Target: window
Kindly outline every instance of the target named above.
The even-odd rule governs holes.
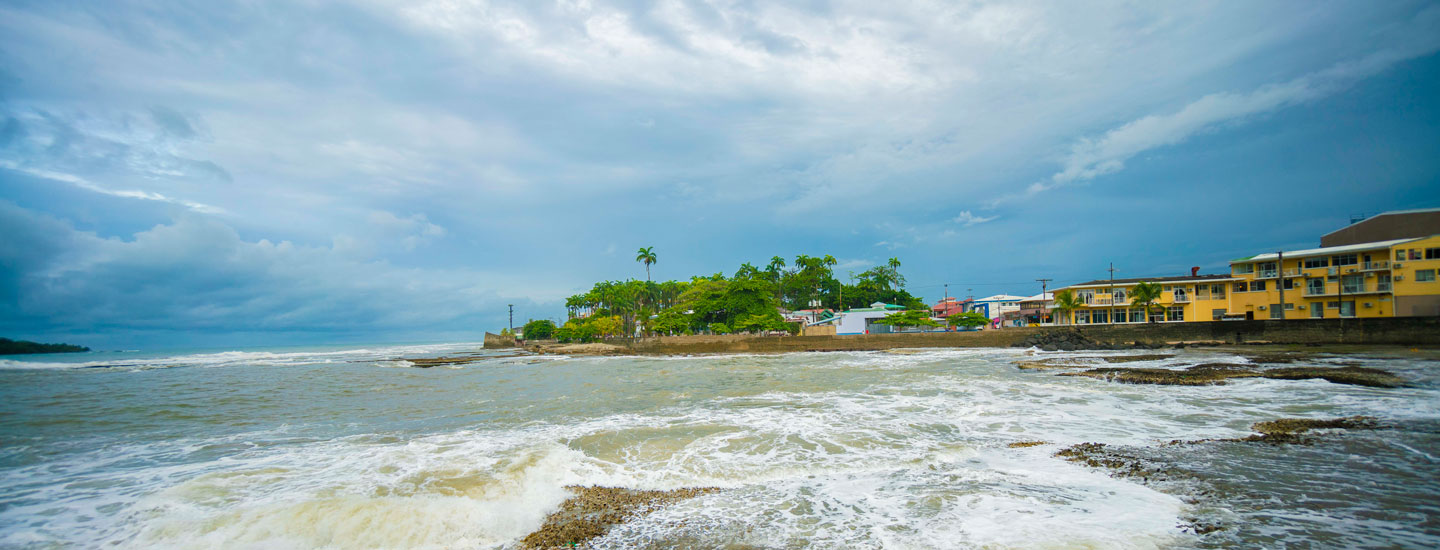
[[[1233,273],[1238,274],[1249,274],[1254,272],[1254,264],[1236,264],[1232,266]]]
[[[1284,304],[1284,309],[1289,310],[1294,310],[1296,305],[1292,302],[1288,302]]]
[[[1329,266],[1328,258],[1324,257],[1319,257],[1315,258],[1306,258],[1303,265],[1305,269],[1325,268]]]
[[[1325,293],[1325,281],[1321,278],[1307,279],[1306,292],[1307,295],[1320,295]]]
[[[1395,261],[1400,262],[1406,259],[1406,249],[1395,249]]]
[[[1225,285],[1221,284],[1215,284],[1211,286],[1212,299],[1221,299],[1225,298]]]
[[[1345,301],[1339,303],[1339,315],[1342,317],[1355,317],[1355,301]]]
[[[1082,290],[1077,293],[1077,296],[1082,303],[1087,304],[1091,304],[1093,301],[1093,296],[1094,294],[1092,290]]]
[[[1282,318],[1282,311],[1279,304],[1270,304],[1269,311],[1269,319],[1278,319]]]
[[[1293,290],[1295,287],[1295,279],[1283,279],[1283,289],[1288,290]]]
[[[1379,292],[1390,292],[1392,288],[1391,274],[1379,274],[1377,277],[1377,285],[1376,290]]]
[[[1331,302],[1327,302],[1327,309],[1338,309],[1339,307],[1339,302],[1337,301],[1329,301]]]
[[[1344,255],[1338,255],[1331,257],[1335,266],[1354,265],[1358,263],[1357,254],[1346,254]]]
[[[1126,290],[1122,288],[1113,290],[1112,295],[1114,302],[1118,303],[1126,300]]]
[[[1341,284],[1345,293],[1357,293],[1364,292],[1364,278],[1360,275],[1349,275],[1341,277]]]
[[[1436,270],[1432,269],[1426,270],[1415,270],[1415,282],[1434,282],[1436,279]]]
[[[1250,281],[1250,291],[1253,292],[1266,291],[1266,281]]]
[[[1140,309],[1131,309],[1129,315],[1129,321],[1133,323],[1140,323],[1145,322],[1145,312]]]
[[[1316,302],[1309,305],[1310,307],[1310,318],[1324,318],[1324,304],[1320,302]]]
[[[1421,259],[1421,249],[1408,249],[1409,259],[1412,260],[1417,260]]]
[[[1277,268],[1276,262],[1262,262],[1257,267],[1260,277],[1272,277],[1276,276]]]
[[[1233,292],[1247,292],[1247,283],[1242,281],[1243,282],[1237,282],[1233,284]]]
[[[1165,312],[1165,321],[1184,321],[1184,307],[1168,307]]]
[[[1092,312],[1091,313],[1091,322],[1097,324],[1108,323],[1108,312],[1105,310],[1097,310]]]
[[[1090,312],[1085,310],[1081,310],[1074,313],[1077,324],[1088,324],[1090,321]]]
[[[1424,258],[1428,260],[1435,259],[1440,259],[1440,248],[1426,248],[1424,252]]]
[[[1220,308],[1222,309],[1212,309],[1212,320],[1222,320],[1223,316],[1227,313],[1226,309]]]

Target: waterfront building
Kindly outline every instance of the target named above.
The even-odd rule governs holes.
[[[875,321],[896,312],[905,310],[905,306],[876,302],[865,308],[856,308],[845,311],[839,315],[835,334],[844,335],[888,333],[895,331],[890,326],[882,324],[876,324]]]
[[[973,299],[966,299],[962,300],[955,297],[947,297],[936,303],[931,309],[932,313],[932,317],[941,318],[945,318],[966,311],[966,307],[973,303]]]
[[[1053,292],[1044,293],[1026,297],[1019,302],[1019,308],[1014,311],[1008,311],[1002,314],[1002,326],[1013,327],[1044,325],[1052,324]]]
[[[1419,209],[1391,211],[1354,221],[1350,225],[1332,232],[1321,237],[1320,247],[1330,247],[1363,244],[1392,240],[1427,237],[1440,234],[1440,208]]]
[[[1105,324],[1159,322],[1187,322],[1220,320],[1229,310],[1227,297],[1230,284],[1238,279],[1229,275],[1194,274],[1188,276],[1115,279],[1101,279],[1068,286],[1055,291],[1068,290],[1074,293],[1083,305],[1059,321],[1077,324]],[[1162,294],[1148,314],[1142,309],[1135,307],[1131,298],[1131,289],[1143,281],[1161,285]]]
[[[1231,261],[1231,268],[1234,278],[1230,310],[1231,315],[1257,319],[1335,318],[1440,315],[1440,282],[1436,281],[1440,263],[1440,234],[1418,238],[1407,238],[1256,255]]]
[[[967,311],[978,311],[990,318],[993,322],[1001,318],[1004,313],[1020,310],[1019,302],[1025,297],[1001,294],[976,299],[968,306]]]

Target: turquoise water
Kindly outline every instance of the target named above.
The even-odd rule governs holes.
[[[1312,365],[1352,361],[1395,371],[1413,387],[1380,389],[1307,381],[1248,379],[1210,387],[1124,385],[1016,369],[1037,351],[998,349],[656,358],[624,357],[501,357],[450,367],[418,369],[398,358],[476,352],[476,344],[205,353],[6,357],[0,365],[0,545],[9,548],[507,548],[540,524],[575,484],[661,489],[695,486],[726,488],[623,525],[595,543],[596,547],[925,548],[1189,548],[1281,545],[1439,547],[1440,376],[1433,355],[1399,350],[1309,360]],[[1167,448],[1167,440],[1244,437],[1253,422],[1284,417],[1323,418],[1355,415],[1377,416],[1385,429],[1328,434],[1307,447],[1224,443]],[[1102,442],[1192,474],[1181,481],[1120,479],[1051,456],[1066,444]],[[1220,350],[1185,350],[1172,359],[1126,364],[1156,367],[1245,359]],[[1224,527],[1204,536],[1186,528],[1197,521]],[[1105,353],[1038,353],[1042,356],[1094,357]],[[1009,448],[1020,441],[1045,441],[1037,447]]]

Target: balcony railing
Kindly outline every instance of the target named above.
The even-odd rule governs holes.
[[[1365,291],[1363,282],[1359,284],[1343,284],[1342,287],[1344,293],[1349,294],[1357,294],[1366,292]]]
[[[1306,287],[1304,293],[1305,296],[1322,296],[1327,294],[1326,288],[1322,286],[1323,287]]]
[[[1173,303],[1188,303],[1192,300],[1188,294],[1178,293],[1173,296]]]
[[[1256,278],[1277,278],[1278,272],[1274,270],[1264,270],[1256,272]]]
[[[1385,270],[1390,268],[1390,261],[1374,261],[1372,262],[1365,262],[1361,265],[1361,269],[1364,271]]]
[[[1392,287],[1389,282],[1379,282],[1376,286],[1376,292],[1392,292]]]
[[[1285,277],[1297,277],[1301,275],[1301,270],[1297,268],[1293,269],[1287,269],[1282,272]]]

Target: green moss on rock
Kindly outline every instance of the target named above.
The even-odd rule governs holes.
[[[520,547],[529,550],[585,547],[590,540],[602,536],[613,526],[627,522],[654,509],[703,494],[718,491],[718,488],[688,488],[665,491],[650,491],[611,487],[589,487],[571,486],[566,488],[576,495],[565,501],[557,511],[549,515],[540,529],[528,535],[520,541]]]

